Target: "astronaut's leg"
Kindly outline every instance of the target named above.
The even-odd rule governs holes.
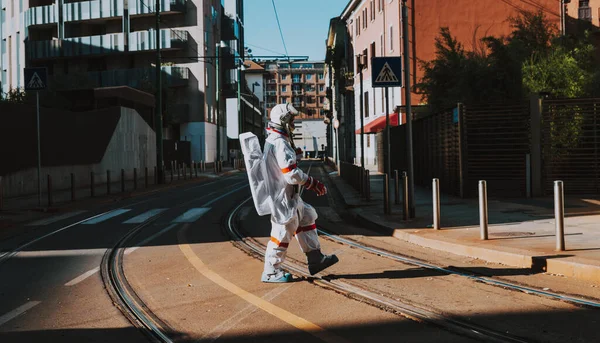
[[[296,231],[296,238],[302,251],[306,254],[309,272],[312,276],[338,262],[339,260],[336,255],[325,255],[321,252],[316,225],[317,214],[315,209],[310,205],[301,201],[300,201],[298,206],[299,218],[299,225]]]
[[[284,262],[288,247],[295,229],[298,225],[298,217],[294,215],[294,218],[288,223],[284,225],[275,223],[274,221],[271,221],[272,225],[271,236],[270,240],[267,245],[265,256],[264,270],[261,279],[264,282],[288,282],[292,280],[291,274],[284,272],[281,267],[282,263]]]

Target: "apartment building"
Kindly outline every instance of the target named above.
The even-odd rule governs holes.
[[[268,112],[277,104],[291,103],[300,113],[296,120],[296,131],[294,135],[295,144],[313,156],[324,149],[327,145],[327,139],[325,119],[325,107],[327,102],[324,61],[271,61],[260,63],[265,70],[265,106]]]
[[[558,25],[560,21],[560,0],[521,1],[517,0],[481,0],[477,1],[467,0],[407,0],[409,33],[402,33],[401,8],[401,0],[351,0],[330,27],[330,34],[339,31],[339,25],[345,26],[346,34],[341,41],[329,40],[327,49],[343,46],[351,47],[349,52],[344,55],[344,66],[351,67],[345,74],[353,79],[343,83],[353,88],[354,102],[354,130],[360,130],[360,99],[363,99],[363,118],[365,127],[379,120],[385,120],[385,108],[384,89],[371,87],[371,57],[379,57],[402,56],[402,34],[408,35],[410,51],[410,78],[413,86],[423,75],[418,61],[427,61],[435,58],[435,40],[441,27],[449,27],[452,34],[467,47],[471,47],[476,39],[489,35],[499,36],[509,34],[511,29],[507,17],[517,15],[521,10],[544,11],[548,19]],[[377,139],[375,134],[367,134],[364,139],[365,160],[366,166],[374,170],[380,169],[377,152]],[[400,87],[389,88],[389,111],[405,104],[404,89]],[[361,150],[360,135],[356,134],[355,155],[357,161],[361,160]],[[411,96],[412,104],[420,104],[421,96],[412,91]],[[360,91],[360,72],[363,78],[363,92]],[[364,67],[359,69],[361,56],[364,56]],[[331,53],[331,61],[336,60],[335,56]],[[406,119],[401,117],[400,122],[404,123]]]
[[[88,1],[66,0],[1,0],[0,33],[1,41],[0,48],[1,92],[24,87],[23,67],[46,67],[48,71],[48,86],[55,90],[78,89],[117,86],[128,86],[155,93],[156,76],[155,71],[156,59],[155,0],[96,0]],[[243,57],[243,21],[243,0],[159,0],[161,21],[160,32],[164,135],[165,139],[184,139],[192,142],[192,160],[214,161],[217,156],[217,147],[227,147],[227,138],[224,132],[225,120],[217,121],[217,113],[222,113],[224,106],[218,111],[216,97],[217,65],[215,57],[219,45],[221,58],[221,86],[226,89],[237,89],[236,83],[239,78],[231,70],[237,68],[234,61]],[[221,130],[217,134],[217,122]],[[223,97],[231,96],[224,91]]]

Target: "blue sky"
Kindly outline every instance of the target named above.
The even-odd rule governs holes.
[[[323,60],[325,56],[325,42],[331,18],[339,16],[350,0],[274,0],[289,55],[309,56],[311,60]],[[253,55],[273,55],[277,53],[284,54],[285,50],[279,32],[273,7],[272,0],[244,0],[245,37],[246,45],[251,49]]]

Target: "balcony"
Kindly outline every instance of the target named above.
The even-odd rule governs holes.
[[[125,46],[124,34],[120,33],[92,36],[68,38],[63,40],[39,41],[30,41],[26,43],[27,53],[28,58],[32,60],[63,57],[76,57],[80,56],[119,53],[130,51],[135,52],[156,50],[156,38],[155,31],[130,32],[128,50]],[[171,30],[165,29],[161,31],[161,49],[184,49],[188,39],[188,32],[181,30]]]
[[[578,19],[592,22],[592,11],[591,7],[587,6],[583,6],[578,9]]]
[[[40,59],[57,58],[61,56],[61,40],[49,40],[47,41],[27,41],[25,45],[26,49],[26,55],[28,59],[32,60],[36,59]]]
[[[129,34],[129,51],[139,51],[156,50],[156,31],[140,31],[138,32],[133,32]],[[183,49],[188,40],[188,32],[183,30],[171,30],[165,29],[161,31],[161,49]]]
[[[24,17],[25,21],[25,27],[43,25],[47,25],[56,24],[58,21],[58,13],[56,5],[48,5],[46,6],[42,6],[29,8],[25,13]]]
[[[74,74],[56,75],[53,78],[57,88],[70,89],[68,88],[101,87],[129,86],[133,88],[144,89],[151,88],[155,82],[156,78],[155,68],[135,68],[133,69],[121,69]],[[162,68],[162,79],[165,84],[170,87],[183,87],[188,85],[189,77],[189,67],[178,67],[166,66]]]
[[[293,78],[292,81],[292,83],[301,83],[303,82],[301,78]]]
[[[292,94],[297,96],[298,95],[303,95],[304,93],[304,91],[302,90],[292,90]]]
[[[267,79],[267,84],[277,84],[277,80],[273,79],[269,79],[268,81]]]
[[[123,1],[95,0],[91,1],[75,2],[64,4],[63,7],[64,18],[65,22],[71,22],[88,20],[114,18],[122,17],[124,12],[123,9]]]
[[[267,96],[273,96],[277,95],[277,91],[271,90],[265,92]]]
[[[292,105],[297,108],[301,108],[305,106],[305,103],[302,101],[293,101]]]
[[[64,39],[62,44],[63,54],[64,57],[75,57],[87,55],[108,54],[118,52],[125,52],[124,37],[124,33],[115,33],[117,34],[100,35],[96,36],[78,37]]]
[[[129,12],[131,16],[140,15],[149,15],[155,13],[155,1],[147,2],[149,1],[138,1],[134,0],[134,1],[129,2]],[[185,12],[187,0],[161,0],[160,5],[160,11],[169,13],[170,12]]]

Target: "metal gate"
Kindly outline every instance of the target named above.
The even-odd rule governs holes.
[[[544,100],[542,111],[542,145],[544,190],[547,195],[553,193],[553,180],[564,180],[566,193],[593,194],[600,194],[600,112],[600,99],[554,99]]]

